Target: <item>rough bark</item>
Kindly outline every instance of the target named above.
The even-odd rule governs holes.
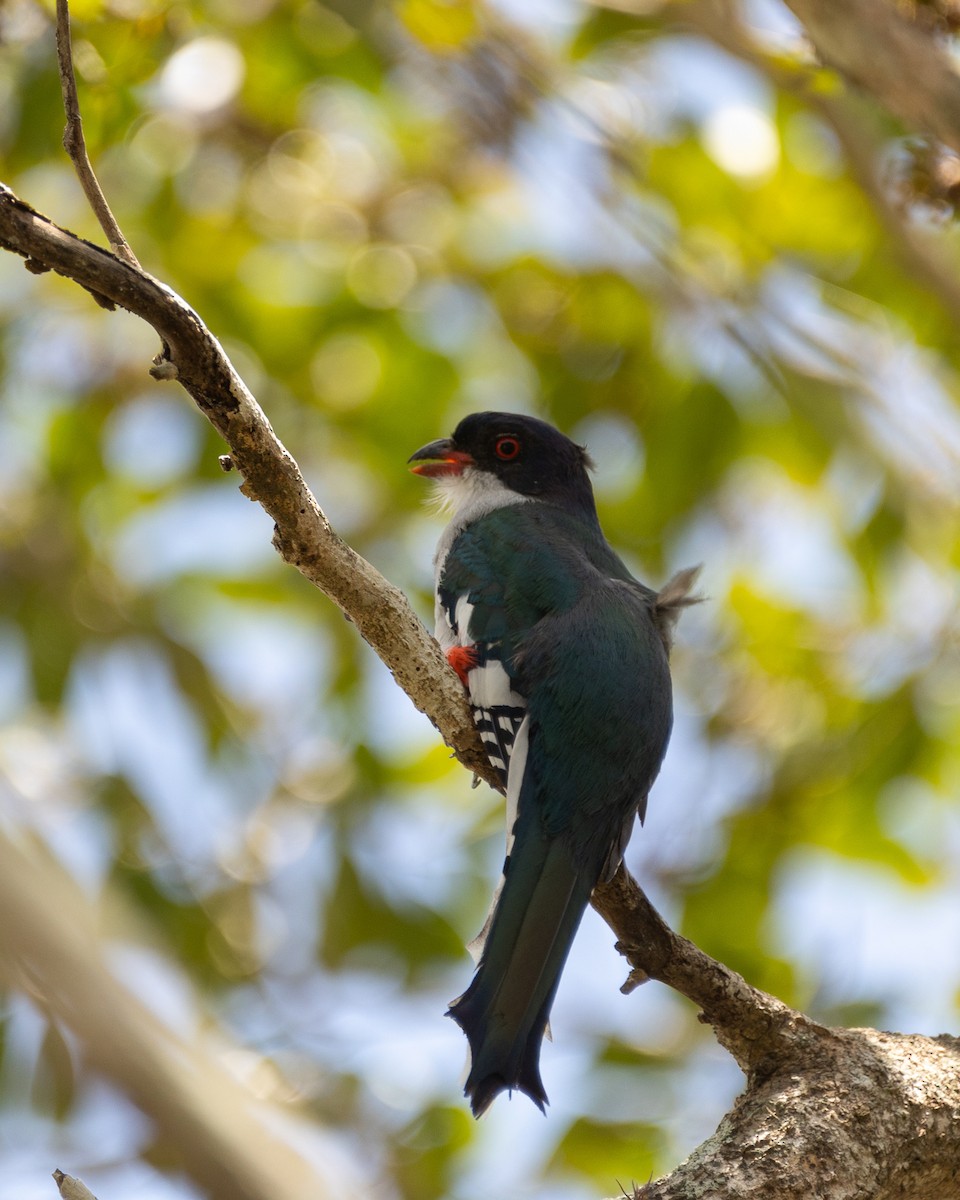
[[[778,1061],[770,1075],[751,1074],[745,1094],[739,1098],[714,1135],[669,1176],[635,1192],[643,1200],[899,1200],[952,1200],[960,1194],[960,1040],[949,1037],[930,1038],[863,1030],[827,1029],[807,1023],[792,1045],[792,1054]]]
[[[714,1135],[669,1176],[636,1191],[645,1200],[862,1200],[946,1200],[960,1195],[960,1040],[944,1035],[937,1038],[883,1032],[826,1028],[758,989],[671,930],[621,871],[604,891],[595,893],[594,905],[621,937],[620,947],[640,979],[651,978],[667,984],[694,1002],[746,1075],[747,1087]]]

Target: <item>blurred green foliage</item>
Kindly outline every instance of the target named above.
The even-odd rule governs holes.
[[[700,559],[708,603],[684,619],[675,656],[678,719],[674,747],[629,861],[685,934],[759,984],[824,1019],[866,1019],[935,1031],[956,1018],[960,958],[922,949],[956,931],[960,706],[957,610],[960,437],[955,316],[913,278],[902,248],[856,185],[824,116],[652,11],[644,17],[548,3],[539,16],[436,0],[321,5],[308,0],[92,0],[73,9],[86,138],[121,227],[147,269],[182,294],[222,340],[342,533],[430,615],[430,551],[440,525],[403,466],[408,453],[477,408],[519,408],[544,415],[591,446],[604,528],[649,583]],[[666,1169],[711,1129],[738,1084],[688,1006],[671,996],[616,997],[620,964],[589,922],[562,992],[545,1069],[554,1106],[545,1125],[515,1100],[477,1128],[457,1101],[462,1047],[442,1008],[470,977],[462,945],[478,928],[501,851],[498,800],[470,785],[337,611],[271,553],[269,524],[216,465],[223,447],[175,388],[148,379],[154,335],[55,277],[33,278],[9,255],[0,261],[0,711],[0,817],[46,839],[93,895],[118,898],[137,914],[136,939],[235,1039],[278,1064],[295,1099],[352,1145],[376,1196],[593,1196]],[[62,224],[100,241],[59,144],[62,127],[50,8],[9,0],[0,11],[0,153],[5,183]],[[0,1105],[40,1114],[30,1141],[46,1174],[53,1126],[68,1129],[83,1095],[83,1051],[15,992],[4,1009]],[[904,224],[955,271],[957,229],[919,201],[903,209]],[[157,1133],[116,1153],[176,1171]],[[908,143],[876,113],[877,152],[894,156]],[[583,992],[603,951],[603,983]]]

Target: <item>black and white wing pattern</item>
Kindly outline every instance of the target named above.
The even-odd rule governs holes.
[[[436,617],[436,636],[448,659],[457,671],[467,688],[476,724],[491,764],[499,775],[502,786],[506,791],[511,760],[519,730],[526,713],[526,700],[516,689],[504,664],[502,640],[475,640],[471,633],[471,619],[475,609],[468,596],[449,592],[440,587],[437,592]]]

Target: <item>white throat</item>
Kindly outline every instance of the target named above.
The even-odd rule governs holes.
[[[473,467],[466,467],[459,474],[436,477],[433,481],[434,498],[442,512],[450,514],[450,520],[439,540],[435,557],[435,564],[438,578],[453,541],[464,528],[481,517],[499,508],[528,502],[531,498],[513,491],[507,487],[492,473]]]

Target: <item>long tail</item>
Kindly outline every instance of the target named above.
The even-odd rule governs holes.
[[[475,1116],[481,1115],[500,1091],[524,1091],[542,1111],[548,1101],[539,1072],[539,1053],[560,975],[595,882],[589,872],[577,867],[562,839],[517,838],[477,971],[468,989],[448,1010],[469,1039],[472,1065],[464,1088]]]

